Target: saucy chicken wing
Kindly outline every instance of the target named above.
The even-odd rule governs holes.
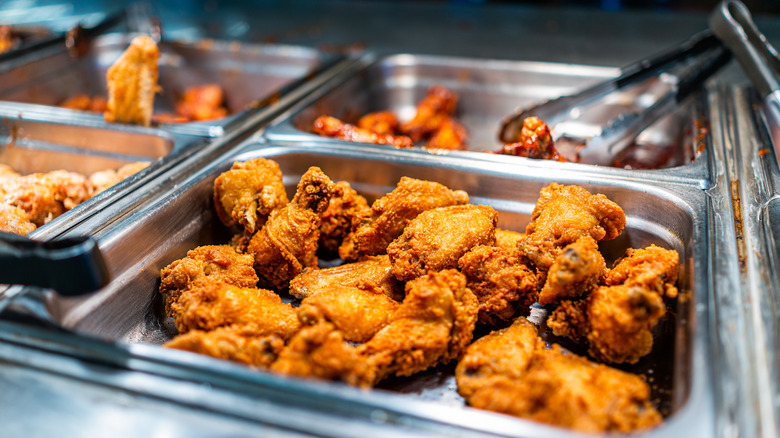
[[[193,86],[186,88],[182,99],[176,103],[175,110],[176,114],[187,119],[189,121],[201,121],[217,119],[227,116],[228,112],[224,105],[224,92],[221,86],[217,84],[203,84],[205,85]]]
[[[424,148],[428,149],[465,150],[468,137],[468,133],[465,127],[453,118],[447,117],[433,133]]]
[[[499,153],[519,156],[537,159],[545,159],[563,162],[567,161],[556,149],[548,125],[536,117],[529,117],[523,120],[523,126],[520,133],[520,137],[517,142],[506,144]]]
[[[358,120],[358,126],[359,128],[371,131],[379,135],[394,135],[399,126],[399,122],[395,114],[391,111],[379,111],[366,114]]]
[[[413,119],[400,125],[400,131],[409,136],[415,142],[421,140],[424,136],[434,132],[440,128],[443,123],[454,113],[457,106],[458,98],[457,94],[450,90],[440,85],[433,85],[428,90],[426,94],[418,103],[416,109],[416,113]]]
[[[322,136],[338,138],[346,141],[390,145],[400,148],[411,148],[413,145],[411,138],[402,135],[398,136],[390,134],[378,134],[373,131],[349,124],[345,123],[338,119],[333,117],[323,115],[317,118],[313,124],[313,132]]]
[[[108,100],[107,107],[104,117],[107,122],[129,123],[149,126],[151,121],[154,107],[154,96],[158,89],[158,66],[159,50],[154,40],[147,36],[140,36],[133,39],[130,45],[120,57],[107,71]]]
[[[387,255],[369,257],[361,261],[356,262],[325,269],[307,269],[292,280],[289,286],[289,293],[299,298],[305,298],[322,290],[338,287],[355,287],[368,290],[380,289],[387,296],[397,301],[403,300],[404,285],[392,275],[390,257]]]

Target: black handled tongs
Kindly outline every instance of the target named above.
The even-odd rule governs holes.
[[[499,130],[499,140],[505,143],[511,143],[519,140],[524,118],[532,116],[538,117],[552,127],[580,109],[602,99],[609,94],[637,83],[659,74],[664,71],[680,65],[708,51],[721,47],[721,43],[709,29],[695,35],[680,45],[651,57],[643,59],[621,69],[618,77],[604,81],[572,95],[564,96],[535,105],[529,108],[520,109],[504,119]],[[724,64],[723,55],[717,61],[718,66]],[[703,69],[708,75],[713,73],[709,68]],[[697,74],[697,83],[703,79]],[[689,83],[685,89],[691,88]]]
[[[780,57],[777,51],[768,41],[756,26],[747,7],[740,1],[729,0],[721,2],[711,15],[709,23],[712,31],[726,45],[730,48],[763,101],[763,114],[773,145],[776,158],[780,165]]]
[[[68,238],[43,242],[12,234],[0,232],[0,284],[9,284],[33,286],[52,289],[62,295],[72,296],[85,294],[98,290],[109,282],[109,274],[102,256],[94,239],[87,237]]]

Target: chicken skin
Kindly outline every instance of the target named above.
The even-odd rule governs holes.
[[[320,291],[336,287],[355,287],[366,290],[380,290],[389,297],[397,301],[402,301],[404,285],[392,275],[390,257],[386,255],[369,257],[359,262],[349,263],[326,269],[307,269],[290,281],[289,293],[299,298],[305,298]]]
[[[649,386],[637,376],[589,361],[585,358],[565,353],[556,345],[548,349],[533,325],[521,316],[508,328],[494,332],[474,342],[468,349],[456,368],[456,379],[459,393],[474,407],[513,415],[531,420],[591,433],[619,432],[626,433],[649,429],[661,423],[661,416],[651,403]]]
[[[391,111],[379,111],[366,114],[358,120],[358,126],[359,128],[371,131],[381,136],[384,135],[394,135],[398,128],[399,122],[395,114]]]
[[[436,131],[453,115],[457,106],[458,98],[457,94],[450,90],[440,85],[433,85],[428,90],[423,98],[418,103],[416,109],[416,113],[413,119],[400,125],[401,132],[409,136],[412,140],[416,142],[422,139],[423,137]]]
[[[189,331],[185,334],[179,335],[163,345],[167,348],[182,350],[249,365],[262,369],[267,369],[277,358],[284,346],[283,339],[275,335],[259,336],[250,329],[245,331],[242,327],[225,326],[210,331],[194,330]]]
[[[160,293],[165,295],[165,308],[168,316],[174,316],[172,305],[177,302],[183,291],[189,289],[198,281],[203,280],[216,283],[225,283],[240,287],[255,287],[259,280],[253,268],[254,257],[236,252],[233,248],[227,245],[210,245],[199,247],[189,251],[184,258],[173,262],[161,270],[160,274],[161,278]]]
[[[264,226],[251,239],[248,246],[248,252],[254,254],[255,262],[254,267],[260,278],[261,286],[281,290],[287,288],[290,281],[307,267],[316,267],[320,222],[320,215],[327,207],[332,196],[336,195],[340,190],[318,167],[312,167],[302,176],[293,200],[283,208],[272,211]]]
[[[104,117],[107,122],[129,123],[149,126],[151,121],[154,107],[154,96],[158,89],[158,66],[159,50],[155,42],[149,37],[144,35],[134,38],[130,45],[120,57],[107,71],[108,100],[107,107]]]
[[[271,212],[288,204],[288,200],[279,166],[276,162],[263,158],[257,158],[246,161],[233,163],[231,169],[218,176],[214,183],[214,203],[219,217],[223,224],[230,226],[239,224],[249,236],[262,228]]]
[[[413,144],[411,138],[402,135],[398,136],[390,134],[378,134],[373,131],[349,124],[345,123],[338,119],[333,117],[323,115],[317,118],[313,124],[313,132],[322,136],[338,138],[346,141],[353,142],[370,143],[384,145],[391,145],[400,148],[411,148]]]
[[[454,191],[439,183],[415,179],[406,177],[402,177],[395,189],[391,192],[373,203],[371,209],[371,215],[359,225],[357,229],[345,242],[338,252],[344,260],[354,260],[368,256],[386,253],[387,247],[391,242],[400,236],[409,222],[424,211],[435,208],[456,205],[462,205],[468,203],[468,195],[463,191],[458,190]]]
[[[584,235],[573,243],[566,246],[550,267],[545,283],[539,295],[539,304],[546,305],[565,299],[576,299],[586,295],[603,280],[607,272],[606,263],[598,248],[597,243],[590,235]]]
[[[331,199],[327,209],[321,214],[320,236],[319,245],[321,249],[333,254],[337,253],[345,238],[355,230],[362,220],[370,214],[371,210],[365,198],[357,193],[347,181],[341,181],[335,184],[341,189],[341,195],[334,195]]]
[[[495,229],[499,214],[492,207],[467,204],[436,208],[422,212],[405,227],[402,234],[386,248],[392,264],[392,272],[400,281],[409,281],[425,274],[429,271],[438,271],[457,267],[459,259],[475,245],[492,245],[495,240]]]

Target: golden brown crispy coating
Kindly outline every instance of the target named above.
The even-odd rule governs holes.
[[[31,222],[27,212],[19,208],[3,204],[0,204],[0,231],[14,234],[25,235],[37,229],[36,225]]]
[[[289,338],[299,329],[300,325],[294,308],[289,304],[283,303],[277,294],[270,290],[245,287],[239,287],[224,283],[209,281],[199,281],[191,288],[182,292],[178,300],[171,305],[175,323],[180,333],[185,333],[191,330],[199,330],[208,331],[227,326],[240,326],[244,332],[259,336],[276,335],[284,339]]]
[[[587,294],[602,281],[607,271],[605,260],[599,251],[597,243],[590,235],[584,235],[572,244],[567,245],[553,263],[548,272],[545,283],[539,295],[539,304],[546,305],[566,299],[577,299]]]
[[[468,133],[465,127],[451,117],[447,117],[434,132],[426,144],[425,149],[465,150],[468,137]]]
[[[525,234],[513,231],[497,228],[495,234],[496,239],[495,246],[498,247],[505,248],[512,251],[516,251],[517,241],[522,238]]]
[[[415,179],[406,177],[402,177],[395,189],[391,192],[373,203],[371,209],[371,216],[362,222],[350,238],[344,243],[348,245],[351,238],[354,245],[354,252],[340,250],[339,254],[346,260],[352,260],[372,255],[385,254],[388,245],[400,235],[409,222],[424,211],[435,208],[468,203],[468,195],[463,191],[457,190],[453,191],[439,183]]]
[[[571,244],[584,235],[589,235],[597,241],[613,239],[621,234],[626,224],[625,214],[619,206],[601,194],[593,195],[582,187],[573,185],[567,186],[553,183],[541,190],[540,195],[532,214],[532,221],[526,226],[526,235],[518,241],[518,250],[534,264],[541,274],[545,274],[566,245]]]
[[[160,293],[165,295],[165,305],[167,316],[173,316],[172,306],[179,298],[182,292],[192,287],[196,281],[203,280],[216,283],[225,283],[240,287],[255,287],[259,281],[253,267],[254,257],[250,255],[237,253],[235,249],[227,245],[207,245],[190,250],[184,258],[173,262],[161,270],[160,274],[161,278]]]
[[[473,248],[459,260],[458,265],[461,271],[467,277],[467,287],[474,292],[479,302],[479,322],[483,324],[494,325],[504,322],[509,322],[518,314],[528,315],[531,305],[537,301],[537,277],[534,271],[525,265],[512,248],[481,245]]]
[[[374,384],[393,374],[400,376],[410,375],[441,363],[446,363],[460,356],[466,347],[471,342],[478,312],[478,302],[474,295],[466,286],[466,278],[460,273],[454,269],[430,273],[407,283],[405,299],[397,311],[391,316],[389,324],[382,329],[369,341],[357,347],[357,352],[367,363],[371,372],[370,381]]]
[[[679,254],[673,250],[668,250],[651,244],[648,248],[640,249],[628,249],[624,257],[617,261],[615,266],[609,271],[604,283],[608,285],[627,284],[639,284],[645,288],[653,291],[660,296],[668,298],[676,298],[678,293],[676,286],[679,266]]]
[[[400,128],[401,132],[408,135],[414,141],[420,141],[425,135],[435,132],[455,111],[458,100],[457,94],[442,86],[438,85],[433,85],[428,90],[425,96],[418,102],[416,114],[412,120],[401,124]]]
[[[338,287],[355,287],[368,290],[378,289],[391,298],[398,301],[403,300],[403,291],[404,285],[392,275],[390,257],[386,255],[369,257],[359,262],[349,263],[326,269],[307,269],[292,280],[289,286],[289,293],[299,298],[305,298],[322,290]]]
[[[358,127],[364,129],[371,131],[379,135],[393,135],[398,128],[399,122],[395,114],[391,111],[379,111],[366,114],[358,120]]]
[[[155,42],[149,36],[140,36],[133,39],[130,45],[120,57],[107,71],[108,100],[107,107],[104,117],[107,122],[114,122],[138,124],[149,127],[151,121],[154,107],[154,96],[158,89],[158,65],[159,51]]]
[[[472,407],[510,414],[532,420],[592,433],[615,432],[633,432],[653,427],[661,423],[661,416],[651,404],[649,386],[637,376],[590,361],[582,357],[565,353],[556,345],[547,350],[544,342],[538,335],[535,326],[521,316],[509,328],[494,332],[476,341],[470,346],[456,368],[456,379],[459,391]]]
[[[341,191],[318,167],[312,167],[302,176],[293,200],[283,208],[273,211],[264,226],[252,237],[247,250],[255,256],[255,269],[258,274],[261,286],[284,290],[294,277],[302,272],[305,267],[317,267],[316,253],[319,239],[320,215],[327,207],[332,196]]]
[[[333,117],[323,115],[317,118],[313,124],[313,132],[322,136],[338,138],[346,141],[390,145],[400,148],[411,148],[413,144],[411,138],[402,135],[398,136],[387,134],[381,135],[369,130],[345,123],[340,120]]]
[[[245,364],[264,369],[268,368],[278,356],[284,346],[284,340],[276,335],[258,336],[250,331],[244,331],[244,327],[226,326],[211,331],[193,330],[175,337],[162,346],[169,348],[187,351]]]
[[[287,205],[288,200],[283,181],[282,172],[276,162],[263,158],[257,158],[241,162],[234,162],[230,170],[223,173],[216,178],[214,184],[214,203],[220,220],[228,227],[239,223],[249,235],[262,228],[271,212]]]
[[[135,162],[124,165],[117,170],[109,169],[95,172],[90,175],[88,179],[92,187],[92,192],[93,196],[98,193],[103,191],[116,184],[128,177],[148,167],[152,163],[146,162]]]
[[[298,318],[306,324],[314,325],[315,321],[323,319],[333,323],[335,327],[341,331],[345,340],[360,343],[368,341],[372,336],[388,323],[390,316],[396,311],[400,304],[387,296],[379,289],[363,289],[351,286],[334,286],[321,290],[305,298],[298,309]]]
[[[224,105],[224,92],[222,88],[219,84],[203,84],[205,85],[193,86],[186,88],[182,99],[176,103],[175,110],[176,114],[187,119],[189,121],[202,121],[222,118],[227,116],[228,112]]]
[[[587,342],[588,333],[590,329],[587,312],[589,303],[588,298],[576,301],[568,300],[561,301],[551,313],[546,322],[548,328],[557,336],[564,336],[578,342]]]
[[[62,170],[57,170],[46,173],[36,173],[23,176],[13,177],[13,173],[6,173],[4,177],[0,178],[0,193],[4,193],[4,203],[24,210],[30,217],[30,221],[37,226],[41,226],[90,198],[92,191],[91,185],[83,175]]]
[[[467,204],[436,208],[422,212],[405,227],[402,234],[387,247],[387,252],[393,265],[392,272],[400,281],[409,281],[425,274],[429,271],[437,271],[457,267],[459,259],[475,245],[492,245],[495,240],[495,228],[499,215],[492,207]]]
[[[365,198],[357,193],[346,181],[341,181],[335,184],[341,189],[342,194],[331,198],[328,208],[321,214],[320,236],[319,247],[331,253],[337,253],[339,248],[346,237],[355,230],[362,220],[370,214],[371,210]]]

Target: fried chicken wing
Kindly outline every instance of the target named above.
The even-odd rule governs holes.
[[[214,201],[217,213],[223,224],[229,226],[240,224],[246,233],[251,234],[262,228],[271,212],[288,204],[288,200],[283,181],[283,176],[277,162],[263,158],[257,158],[241,162],[234,162],[230,170],[223,173],[216,178],[214,184]]]
[[[190,289],[198,280],[205,280],[216,283],[225,283],[240,287],[255,287],[259,280],[253,268],[254,257],[250,255],[237,253],[235,249],[227,245],[207,245],[190,250],[184,258],[173,262],[161,270],[160,274],[161,278],[160,293],[165,295],[165,306],[168,316],[174,316],[172,305],[177,302],[183,291]]]
[[[633,432],[653,427],[661,423],[661,416],[651,403],[649,386],[637,376],[590,361],[582,357],[565,353],[556,345],[548,350],[533,325],[521,316],[507,329],[494,332],[474,342],[468,349],[456,368],[456,379],[459,392],[472,407],[509,414],[532,420],[592,433],[615,432]]]
[[[283,208],[272,211],[264,226],[252,238],[248,246],[248,251],[254,254],[255,261],[254,265],[263,286],[278,289],[284,289],[294,277],[302,272],[305,267],[317,267],[317,258],[316,253],[318,246],[320,222],[320,215],[327,207],[332,196],[341,191],[318,167],[312,167],[302,176],[293,200]]]
[[[377,144],[390,145],[400,148],[411,148],[413,144],[411,138],[402,135],[398,136],[387,134],[378,134],[373,131],[345,123],[338,119],[333,117],[323,115],[317,118],[313,124],[313,132],[322,136],[338,138],[346,141]]]
[[[605,280],[605,284],[610,285],[627,284],[640,285],[646,289],[651,290],[660,296],[668,298],[676,298],[678,293],[676,286],[679,264],[679,254],[673,250],[669,250],[653,245],[643,249],[628,249],[624,255],[609,272]]]
[[[149,36],[140,36],[133,39],[130,45],[120,57],[107,71],[108,100],[107,107],[104,117],[107,122],[114,122],[138,124],[149,127],[151,121],[154,107],[154,96],[158,89],[158,66],[159,50],[155,42]]]
[[[565,299],[576,299],[586,295],[603,280],[607,272],[606,263],[598,248],[597,243],[590,235],[584,235],[576,241],[566,246],[550,267],[545,283],[539,295],[539,304],[546,305]]]
[[[193,86],[186,88],[182,99],[176,103],[175,110],[176,114],[187,119],[189,121],[201,121],[217,119],[227,116],[228,112],[224,105],[224,92],[222,88],[219,84],[203,84],[205,85]]]
[[[323,269],[307,269],[292,280],[289,286],[289,293],[299,298],[305,298],[320,291],[337,287],[355,287],[368,290],[380,289],[387,296],[397,301],[403,300],[404,285],[392,275],[390,257],[387,255],[369,257],[361,261],[345,264],[331,268]]]
[[[517,232],[498,228],[496,228],[495,236],[496,240],[495,245],[497,247],[504,248],[513,252],[516,251],[517,245],[517,241],[522,238],[525,234]]]
[[[27,212],[19,208],[3,204],[0,204],[0,231],[13,234],[24,235],[28,234],[37,229],[36,225],[31,222]]]
[[[479,320],[480,324],[496,325],[502,322],[509,322],[518,314],[528,314],[530,308],[537,300],[537,277],[533,270],[526,266],[516,254],[513,247],[480,245],[474,247],[458,261],[458,266],[467,279],[467,286],[477,297],[479,304]]]
[[[92,187],[92,195],[99,193],[120,182],[126,178],[148,167],[152,163],[146,162],[135,162],[133,163],[129,163],[116,170],[108,169],[92,173],[88,179]]]
[[[406,177],[402,177],[395,189],[391,192],[373,203],[371,209],[371,215],[359,225],[357,229],[345,242],[338,252],[344,260],[353,260],[372,255],[384,254],[389,244],[401,235],[408,223],[424,211],[436,208],[468,203],[468,195],[463,191],[451,190],[439,183],[415,179]]]
[[[523,120],[523,126],[520,133],[520,137],[517,142],[506,144],[499,153],[503,154],[520,156],[537,159],[544,159],[564,162],[568,161],[556,150],[548,125],[536,117],[529,117]]]
[[[328,208],[321,214],[320,237],[319,244],[322,249],[331,253],[337,253],[345,238],[357,228],[361,221],[372,212],[365,198],[360,195],[345,181],[341,181],[335,184],[342,190],[342,195],[334,195],[331,199]]]
[[[492,245],[495,240],[495,229],[499,214],[491,207],[466,204],[442,207],[424,211],[408,223],[402,234],[386,248],[392,264],[392,272],[400,281],[409,281],[425,274],[429,271],[438,271],[457,267],[459,259],[475,245]]]
[[[4,203],[24,210],[30,216],[30,221],[40,227],[91,197],[92,189],[88,181],[83,175],[63,170],[58,170],[47,173],[37,173],[14,177],[12,173],[7,173],[5,177],[0,178],[0,193],[4,193]]]
[[[416,109],[416,113],[413,119],[400,125],[401,132],[408,135],[415,142],[420,140],[426,135],[432,133],[440,128],[443,123],[454,113],[457,106],[458,98],[457,94],[450,90],[440,85],[433,85],[428,90],[425,96],[418,103]]]
[[[460,355],[471,341],[478,313],[478,304],[475,296],[466,286],[466,278],[460,273],[454,269],[430,273],[409,282],[406,286],[406,297],[401,305],[390,318],[390,322],[367,342],[356,347],[358,354],[365,360],[369,367],[372,385],[393,374],[400,376],[410,375],[440,363],[446,363]]]
[[[242,327],[227,326],[218,328],[210,331],[192,330],[177,336],[162,346],[168,348],[182,350],[249,365],[263,369],[267,369],[277,358],[284,346],[284,340],[276,335],[260,336],[250,330],[245,331]]]
[[[399,126],[399,122],[395,114],[391,111],[379,111],[366,114],[358,120],[358,126],[359,128],[371,131],[379,135],[394,135]]]
[[[426,144],[425,149],[465,150],[468,137],[468,133],[465,127],[457,121],[451,117],[447,117],[434,132]]]

